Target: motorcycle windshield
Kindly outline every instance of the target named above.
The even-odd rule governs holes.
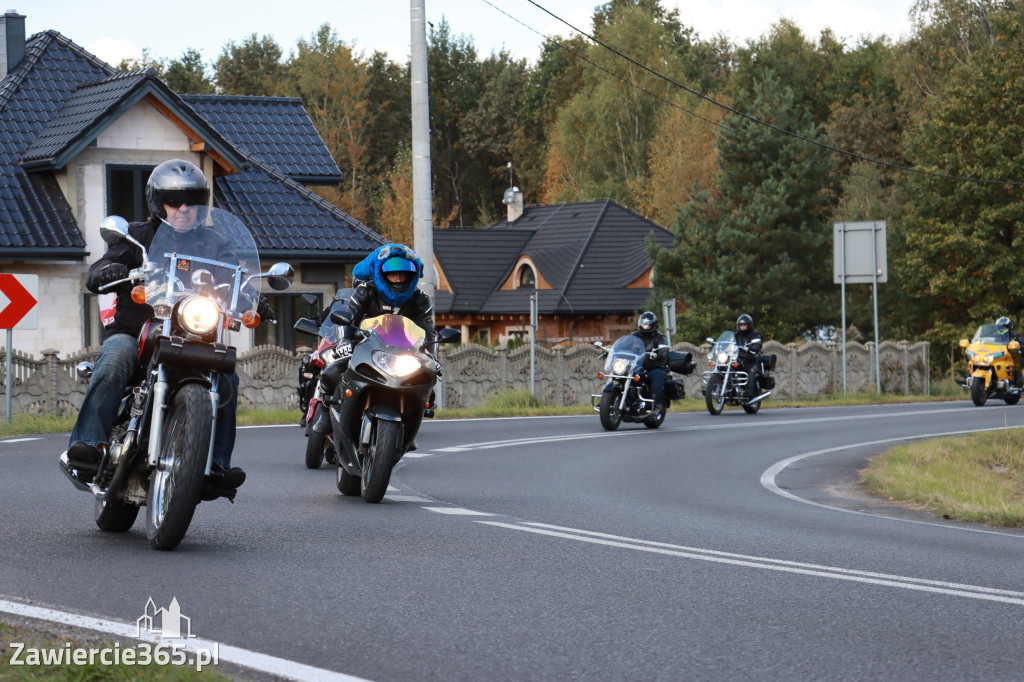
[[[340,338],[340,327],[330,319],[330,314],[327,315],[319,330],[319,336],[324,339],[333,344],[337,342]],[[336,311],[348,311],[348,299],[343,300],[335,299],[330,308],[331,312]]]
[[[716,356],[720,354],[725,354],[730,355],[735,348],[736,343],[734,333],[730,331],[725,331],[720,336],[716,342],[712,350],[712,354]]]
[[[157,317],[165,319],[170,317],[175,302],[188,296],[199,294],[215,298],[227,319],[240,320],[245,312],[255,309],[258,304],[261,279],[251,277],[260,273],[259,257],[255,242],[248,228],[234,215],[224,210],[203,206],[183,206],[175,214],[171,222],[161,221],[149,249],[144,265],[146,302],[153,307]]]
[[[637,337],[631,334],[620,337],[613,345],[606,360],[605,367],[606,373],[617,375],[633,373],[640,363],[646,351],[645,344]]]
[[[409,349],[418,349],[422,347],[425,341],[425,331],[410,319],[399,315],[386,314],[363,320],[359,329],[375,332],[386,345],[396,348]]]
[[[972,340],[972,343],[990,344],[999,345],[1005,345],[1009,343],[1009,332],[1006,328],[1000,329],[996,324],[984,324],[979,327]]]

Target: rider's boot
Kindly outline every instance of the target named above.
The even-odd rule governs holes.
[[[329,408],[325,404],[321,403],[315,413],[311,429],[318,434],[323,435],[327,435],[331,433],[331,424],[329,412]]]
[[[79,479],[86,483],[91,482],[98,469],[102,454],[96,445],[87,443],[81,441],[77,441],[69,447],[67,452],[68,458],[68,468],[77,470],[79,473]]]

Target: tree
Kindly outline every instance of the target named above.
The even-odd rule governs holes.
[[[380,232],[390,241],[410,245],[414,244],[412,154],[410,148],[403,143],[396,154],[394,166],[387,175],[382,185],[383,198],[380,221],[382,226]]]
[[[239,45],[232,41],[226,44],[214,67],[217,90],[223,94],[240,95],[275,96],[282,94],[285,70],[281,62],[282,52],[281,48],[271,36],[265,35],[260,39],[254,32]]]
[[[655,264],[652,300],[672,297],[685,301],[687,308],[679,327],[691,337],[702,337],[729,327],[740,310],[754,315],[762,332],[786,340],[812,332],[832,321],[832,307],[820,293],[830,282],[832,232],[826,220],[831,211],[828,187],[832,178],[829,153],[822,148],[730,114],[718,144],[721,170],[714,189],[700,192],[683,208],[673,228],[678,243],[673,250],[650,245]],[[799,108],[797,93],[770,76],[754,81],[752,92],[740,92],[736,107],[810,139],[821,139],[822,127],[812,122],[812,112]]]
[[[180,59],[172,60],[168,65],[163,77],[168,86],[178,94],[210,94],[214,93],[214,87],[206,72],[206,67],[203,63],[201,53],[192,48],[188,48]]]
[[[141,70],[152,69],[160,76],[162,76],[165,68],[163,60],[152,58],[149,48],[142,48],[142,55],[140,59],[122,59],[116,66],[117,70],[124,72]]]

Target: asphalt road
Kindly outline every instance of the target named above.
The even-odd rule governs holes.
[[[175,597],[199,637],[368,680],[1024,680],[1024,660],[1016,652],[1024,636],[1024,532],[952,522],[897,508],[859,493],[856,470],[873,454],[908,439],[1023,424],[1024,408],[966,402],[814,409],[768,409],[752,417],[732,407],[721,415],[671,413],[660,430],[628,425],[606,434],[593,416],[428,422],[418,438],[420,449],[398,465],[385,501],[374,506],[337,493],[333,469],[308,470],[303,466],[304,438],[298,426],[240,429],[234,458],[250,475],[234,506],[223,500],[201,504],[182,546],[169,554],[148,549],[141,518],[128,534],[105,534],[94,527],[90,495],[75,490],[56,468],[68,434],[0,441],[0,507],[4,533],[0,558],[0,598],[134,624],[150,598],[163,607]]]

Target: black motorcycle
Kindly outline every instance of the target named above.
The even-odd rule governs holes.
[[[440,371],[440,366],[428,351],[425,331],[408,318],[392,313],[362,320],[358,332],[359,339],[349,358],[337,361],[325,370],[322,380],[333,386],[333,392],[322,401],[328,406],[338,467],[336,480],[338,491],[347,496],[361,495],[366,502],[377,503],[384,497],[390,480],[392,469],[410,448],[428,409],[432,411],[431,399]],[[443,328],[438,333],[438,343],[457,343],[461,337],[461,331]],[[351,317],[346,313],[331,312],[335,324],[349,324]]]
[[[284,262],[273,265],[267,273],[259,273],[259,259],[254,239],[243,223],[227,211],[200,207],[198,223],[230,240],[235,257],[229,263],[175,250],[174,230],[164,222],[158,229],[148,251],[128,233],[127,221],[111,215],[101,223],[101,233],[107,244],[127,240],[143,251],[143,265],[124,278],[100,288],[107,291],[127,282],[142,282],[131,291],[134,300],[152,305],[156,317],[139,334],[139,367],[127,390],[96,472],[82,472],[70,465],[66,451],[60,457],[61,469],[76,487],[95,495],[95,522],[103,531],[124,532],[132,527],[142,506],[147,506],[146,533],[152,547],[162,550],[174,549],[184,537],[199,501],[234,496],[234,488],[219,488],[210,475],[218,404],[230,397],[218,395],[219,376],[234,372],[237,350],[226,342],[224,332],[256,327],[260,279],[265,277],[272,288],[280,291],[290,286],[294,270]],[[79,376],[90,377],[94,368],[89,362],[78,365]]]
[[[770,354],[757,354],[751,359],[760,365],[757,378],[746,371],[740,361],[742,352],[753,353],[736,343],[734,332],[724,331],[717,341],[710,338],[705,339],[713,345],[708,355],[708,364],[709,370],[704,373],[704,383],[702,390],[709,413],[718,416],[723,410],[725,405],[740,405],[747,414],[754,414],[758,412],[764,399],[770,396],[775,384],[773,374],[777,356]]]
[[[610,349],[605,349],[601,341],[594,344],[606,352],[607,357],[603,371],[598,373],[598,378],[608,380],[601,394],[592,394],[592,405],[599,414],[602,427],[610,432],[616,430],[622,422],[643,423],[646,428],[656,429],[664,422],[667,405],[654,410],[654,400],[650,394],[648,372],[644,368],[644,360],[649,357],[653,358],[659,350],[668,350],[667,345],[648,352],[643,341],[631,333],[616,340]],[[685,386],[682,380],[671,378],[671,372],[686,374],[692,373],[694,367],[690,353],[668,351],[669,370],[666,374],[664,397],[666,401],[685,399]]]
[[[335,312],[349,313],[348,304],[353,288],[344,288],[337,292],[327,315],[319,326],[310,318],[299,318],[293,329],[319,338],[316,350],[303,356],[300,363],[298,392],[303,416],[299,423],[304,428],[307,441],[304,464],[311,469],[318,469],[325,460],[330,464],[337,464],[334,446],[330,439],[312,430],[312,425],[318,417],[318,411],[327,409],[323,404],[323,388],[319,380],[323,369],[342,356],[347,357],[351,352],[351,343],[339,344],[346,333],[347,326],[335,323],[329,314]]]

